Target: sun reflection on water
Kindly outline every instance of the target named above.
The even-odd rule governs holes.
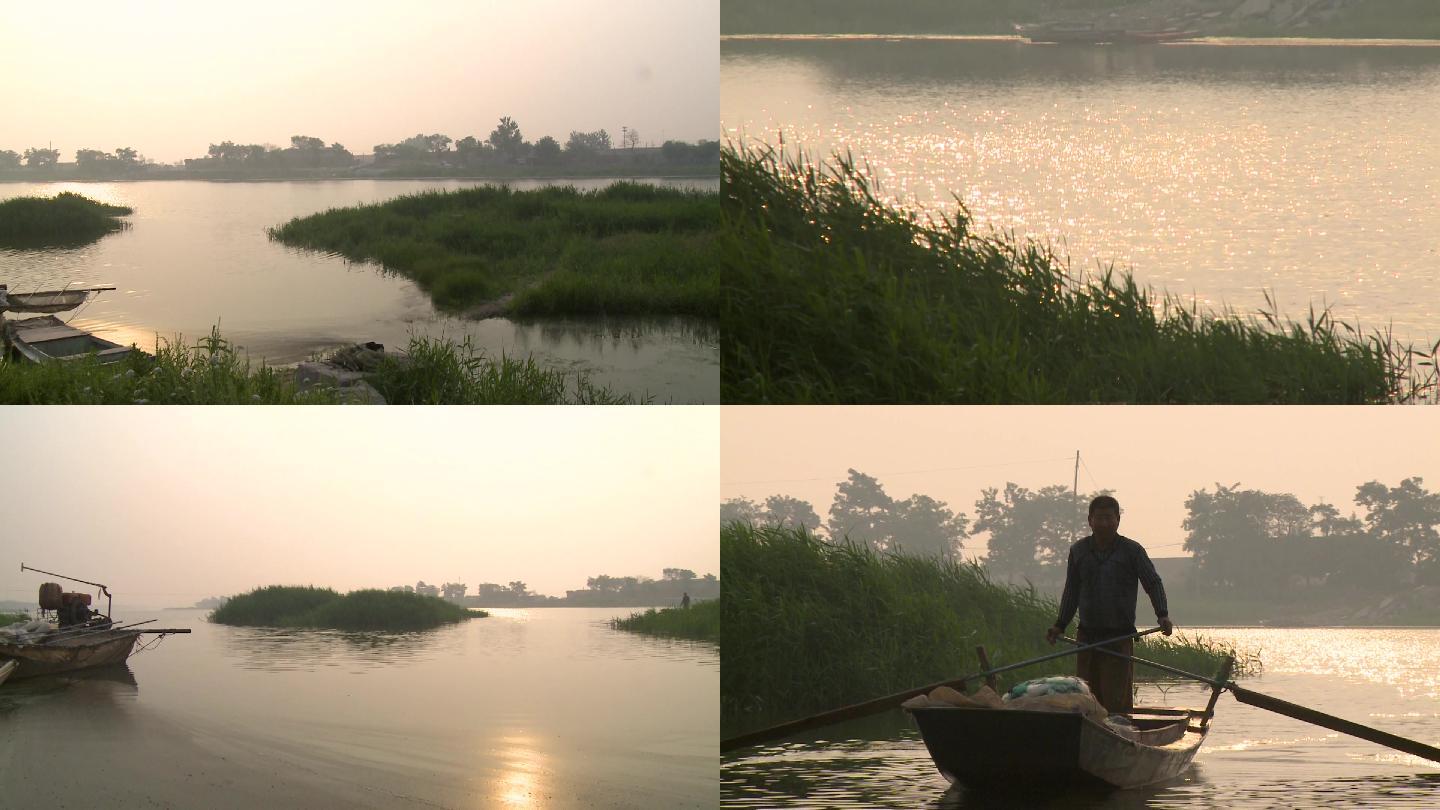
[[[494,775],[490,788],[486,793],[493,801],[506,808],[537,808],[547,805],[547,795],[543,778],[545,758],[532,738],[522,733],[514,733],[499,740],[500,748],[489,755],[499,764],[491,771]]]

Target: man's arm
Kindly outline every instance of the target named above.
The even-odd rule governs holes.
[[[1058,616],[1055,625],[1047,630],[1047,641],[1052,644],[1062,635],[1078,608],[1078,598],[1079,577],[1076,570],[1077,564],[1074,547],[1072,545],[1067,558],[1067,572]]]
[[[1156,615],[1157,621],[1163,630],[1163,634],[1169,636],[1173,631],[1173,624],[1168,614],[1168,604],[1163,583],[1145,549],[1137,543],[1138,554],[1137,563],[1137,572],[1140,582],[1150,599]]]

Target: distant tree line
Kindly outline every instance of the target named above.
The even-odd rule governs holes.
[[[1242,489],[1239,484],[1195,491],[1186,501],[1184,550],[1194,554],[1188,588],[1271,597],[1277,588],[1337,593],[1388,592],[1410,585],[1440,585],[1440,495],[1425,490],[1422,478],[1412,477],[1391,488],[1375,480],[1358,486],[1353,501],[1364,513],[1343,516],[1334,505],[1322,502],[1307,506],[1294,495]],[[1008,482],[1003,489],[985,488],[976,502],[974,520],[931,497],[917,494],[901,501],[887,495],[877,479],[852,469],[839,485],[824,523],[809,502],[778,494],[759,502],[737,497],[720,503],[721,522],[802,526],[834,543],[845,538],[878,550],[959,559],[967,538],[988,533],[988,552],[975,560],[999,576],[1045,583],[1061,582],[1070,544],[1089,533],[1085,518],[1088,501],[1109,491],[1073,492],[1071,486],[1055,485],[1032,490]]]
[[[408,585],[394,586],[389,590],[443,597],[448,600],[478,607],[595,606],[642,606],[661,605],[678,602],[686,592],[694,599],[711,599],[719,597],[719,581],[714,574],[697,575],[690,569],[664,567],[660,580],[642,576],[615,577],[603,574],[588,578],[586,589],[567,591],[565,597],[548,596],[532,591],[524,581],[512,581],[506,584],[484,582],[477,584],[475,595],[468,595],[469,587],[462,583],[447,583],[439,586],[426,584],[423,580],[412,586]]]
[[[108,152],[87,148],[76,150],[74,167],[63,169],[81,177],[232,175],[314,175],[340,176],[362,170],[385,172],[463,173],[497,169],[512,173],[524,168],[593,170],[616,166],[662,169],[669,167],[715,167],[718,172],[719,140],[690,143],[671,140],[661,145],[641,147],[640,131],[625,126],[618,146],[605,129],[588,132],[572,131],[563,143],[548,135],[531,142],[524,137],[517,121],[506,115],[484,139],[469,135],[456,140],[442,134],[418,134],[398,142],[373,146],[373,164],[366,165],[342,144],[307,135],[292,135],[290,147],[225,141],[210,144],[205,156],[185,159],[183,168],[157,166],[127,146]],[[22,153],[0,149],[0,173],[55,175],[60,168],[60,150],[34,147]]]

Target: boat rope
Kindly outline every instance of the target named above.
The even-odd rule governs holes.
[[[159,645],[167,634],[159,634],[150,642],[142,642],[137,644],[130,657],[134,656],[154,648]]]

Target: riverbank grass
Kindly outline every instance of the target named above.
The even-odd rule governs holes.
[[[130,226],[117,218],[134,213],[132,208],[102,203],[71,192],[62,192],[51,198],[21,197],[0,201],[0,248],[19,249],[34,249],[83,245]]]
[[[1208,312],[1140,286],[1128,272],[1111,271],[1075,279],[1064,261],[1044,246],[1003,235],[978,235],[963,208],[955,218],[930,220],[882,201],[872,180],[847,157],[824,165],[744,146],[722,152],[722,397],[727,403],[1143,403],[1170,404],[1281,403],[1380,403],[1426,399],[1436,392],[1434,351],[1417,350],[1313,311],[1303,324],[1284,319],[1267,295],[1266,307],[1254,316]]]
[[[18,612],[11,613],[7,612],[0,612],[0,626],[6,626],[20,622],[28,622],[31,618],[28,613]]]
[[[621,181],[598,191],[582,192],[568,186],[522,191],[491,185],[455,191],[421,193],[378,204],[329,211],[293,220],[269,230],[270,238],[293,247],[332,252],[354,261],[371,261],[415,281],[442,308],[458,312],[529,317],[575,315],[679,315],[715,319],[719,310],[719,269],[714,257],[720,198],[713,192],[686,191]]]
[[[153,355],[135,351],[117,363],[101,364],[92,357],[42,364],[0,359],[0,404],[334,404],[354,401],[347,393],[329,388],[301,389],[295,382],[293,370],[254,364],[215,328],[209,337],[189,346],[178,338],[172,342],[157,340]],[[541,368],[532,358],[490,357],[467,341],[459,343],[420,336],[412,339],[404,356],[388,356],[368,380],[389,404],[632,404],[634,398],[594,384],[582,373]]]
[[[361,630],[404,631],[426,629],[488,615],[471,611],[441,598],[394,591],[359,590],[343,595],[326,588],[275,585],[262,588],[232,598],[210,615],[210,622],[242,626],[297,627]]]
[[[688,608],[648,609],[642,613],[633,613],[629,617],[610,619],[611,628],[652,635],[720,642],[721,613],[719,600],[696,601]]]
[[[1043,638],[1059,611],[1055,601],[1033,591],[995,583],[975,564],[876,552],[851,543],[831,544],[800,530],[731,523],[721,529],[721,620],[726,633],[721,645],[721,706],[723,734],[728,735],[980,671],[974,648],[983,644],[994,667],[1057,652]],[[1226,655],[1237,655],[1236,676],[1255,672],[1259,660],[1218,643],[1178,633],[1167,640],[1149,636],[1136,643],[1136,656],[1212,677]],[[998,675],[1003,689],[1026,679],[1075,672],[1073,655]],[[1136,679],[1161,679],[1158,672],[1137,665]]]

